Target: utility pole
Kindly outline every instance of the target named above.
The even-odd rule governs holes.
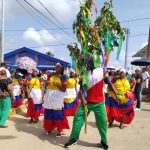
[[[149,33],[148,44],[147,55],[147,59],[150,60],[150,26],[149,29]]]
[[[2,0],[2,14],[1,12],[2,16],[1,15],[2,19],[1,17],[2,22],[1,25],[0,38],[0,62],[3,62],[4,60],[3,52],[4,44],[4,0]]]
[[[147,59],[150,60],[150,25],[149,28],[149,34],[148,41],[147,54]],[[150,66],[147,66],[147,71],[150,71]]]
[[[127,28],[126,35],[126,44],[125,57],[125,61],[124,68],[127,69],[128,69],[128,50],[129,38],[130,30],[131,29]]]

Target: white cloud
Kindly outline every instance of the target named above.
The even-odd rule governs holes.
[[[48,44],[53,42],[57,42],[57,37],[59,38],[58,40],[61,40],[61,35],[59,34],[53,35],[48,32],[49,31],[42,29],[44,30],[37,31],[33,28],[32,27],[28,28],[24,33],[23,31],[23,39],[25,39],[27,41],[34,42],[39,45],[42,46],[45,44]]]
[[[79,1],[77,0],[54,0],[56,1],[52,0],[46,1],[45,0],[41,0],[41,1],[49,10],[50,11],[59,19],[64,23],[66,22],[64,21],[68,21],[73,19],[79,10]],[[44,9],[41,7],[40,7],[40,8]]]
[[[75,16],[79,10],[79,1],[77,0],[40,0],[50,12],[52,12],[56,17],[57,18],[63,22],[63,24],[68,24],[69,21],[74,19],[75,17]],[[15,19],[20,16],[20,15],[17,14],[20,14],[24,16],[27,15],[27,16],[29,15],[24,8],[23,8],[14,0],[4,0],[5,12],[5,16],[6,20]],[[39,2],[36,0],[25,0],[34,6],[36,8],[46,15],[46,16],[50,18],[50,14],[45,10],[43,6],[41,6]],[[24,7],[28,8],[26,4],[23,0],[18,0]],[[0,11],[1,13],[1,9],[0,7]],[[31,8],[30,5],[29,8]],[[1,1],[0,3],[1,5]]]

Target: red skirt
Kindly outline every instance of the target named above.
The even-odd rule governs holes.
[[[42,102],[41,104],[34,104],[32,98],[30,98],[29,100],[28,98],[28,103],[27,116],[33,119],[39,119],[39,117],[43,110],[42,106]]]
[[[51,131],[56,128],[58,132],[60,132],[64,129],[70,129],[67,118],[65,116],[63,110],[57,110],[49,109],[45,109],[44,112],[44,121],[43,126],[46,132]]]
[[[121,122],[125,124],[130,124],[132,121],[134,117],[134,110],[133,105],[134,107],[134,102],[133,98],[129,100],[129,101],[123,104],[118,104],[116,100],[115,101],[112,97],[108,97],[107,95],[106,100],[106,109],[108,121],[109,123],[112,122],[113,119],[117,121],[117,122]],[[123,119],[122,121],[122,117],[124,117]]]
[[[21,106],[23,102],[21,98],[21,95],[17,96],[15,96],[15,99],[12,103],[12,107],[17,107]]]
[[[79,102],[78,98],[76,98],[72,103],[68,103],[64,102],[64,113],[66,117],[70,116],[74,116],[76,112],[76,110],[77,110],[80,103]]]

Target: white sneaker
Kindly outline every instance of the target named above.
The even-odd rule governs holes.
[[[136,108],[133,110],[142,110],[140,108]]]

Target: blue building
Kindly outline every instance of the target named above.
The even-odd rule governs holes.
[[[27,56],[31,58],[36,61],[38,65],[37,68],[40,70],[45,69],[49,70],[53,70],[55,67],[56,63],[60,63],[65,67],[69,67],[71,64],[67,62],[61,60],[47,55],[36,51],[28,48],[27,47],[23,47],[23,48],[18,49],[8,53],[4,54],[4,61],[12,68],[18,68],[16,64],[16,60],[20,57]]]

